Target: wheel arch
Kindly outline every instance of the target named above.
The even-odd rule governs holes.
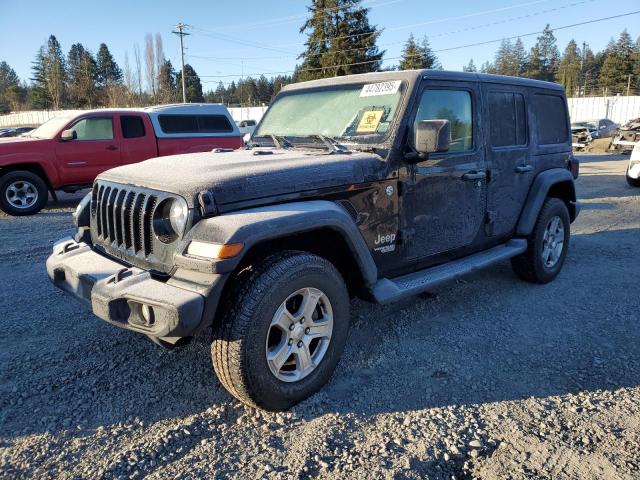
[[[537,218],[544,202],[547,197],[552,197],[560,199],[564,202],[568,209],[571,222],[575,220],[579,212],[579,205],[576,200],[575,184],[572,174],[568,170],[561,168],[556,168],[544,171],[537,175],[530,190],[516,228],[516,234],[520,236],[527,236],[532,232]]]
[[[27,171],[37,175],[42,178],[46,185],[49,191],[54,192],[53,184],[46,169],[42,164],[35,162],[28,162],[24,163],[18,163],[12,164],[5,166],[0,167],[0,178],[6,174],[16,171]]]
[[[285,250],[297,250],[316,254],[332,262],[341,273],[351,290],[359,284],[369,288],[377,281],[377,268],[362,235],[350,216],[338,205],[332,201],[318,200],[275,205],[239,211],[203,220],[197,223],[185,238],[185,246],[193,240],[224,244],[242,243],[244,247],[240,255],[230,259],[216,261],[215,267],[216,273],[232,273],[269,254]]]

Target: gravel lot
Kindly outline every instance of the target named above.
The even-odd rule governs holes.
[[[167,351],[133,334],[107,326],[49,283],[43,265],[54,241],[72,233],[70,214],[79,196],[75,195],[31,218],[0,218],[0,478],[199,478],[304,478],[314,476],[334,478],[640,478],[640,315],[638,296],[640,281],[640,190],[628,187],[624,179],[627,157],[583,155],[578,190],[585,207],[573,228],[572,245],[563,271],[554,283],[541,287],[523,283],[512,274],[508,262],[442,287],[427,297],[383,307],[355,301],[352,307],[352,327],[345,355],[331,382],[318,394],[284,414],[254,411],[239,404],[221,388],[212,371],[206,334],[184,349]]]

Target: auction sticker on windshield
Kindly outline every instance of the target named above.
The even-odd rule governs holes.
[[[366,97],[386,95],[394,94],[398,91],[401,84],[400,80],[396,81],[380,82],[379,83],[369,84],[364,85],[360,93],[360,97]]]
[[[356,129],[356,133],[375,133],[379,124],[384,113],[384,110],[369,110],[364,112],[358,125]]]

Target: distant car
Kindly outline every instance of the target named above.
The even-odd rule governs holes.
[[[630,153],[639,142],[640,144],[640,117],[631,120],[619,128],[611,144],[610,150],[622,153]]]
[[[242,135],[245,142],[248,142],[256,127],[258,123],[254,120],[243,120],[241,121],[237,121],[236,123]]]
[[[594,120],[590,120],[572,123],[571,127],[572,131],[579,129],[587,129],[592,138],[591,139],[613,137],[616,133],[619,125],[608,119],[596,119]]]
[[[11,128],[6,128],[0,129],[0,138],[13,137],[20,136],[31,131],[35,129],[35,127],[13,127]]]
[[[631,186],[636,187],[640,187],[640,142],[635,144],[635,146],[632,152],[628,168],[626,173],[626,177],[627,181]]]

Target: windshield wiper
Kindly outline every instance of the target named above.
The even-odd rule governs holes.
[[[293,146],[284,136],[280,136],[273,134],[266,134],[264,135],[260,135],[255,138],[268,138],[272,141],[275,148],[282,149],[290,148]],[[256,144],[255,143],[252,138],[252,140],[249,145],[252,147]],[[263,146],[262,144],[257,146]]]
[[[351,151],[345,146],[341,144],[331,137],[327,137],[321,134],[314,134],[309,137],[315,137],[319,139],[331,152],[336,153],[351,153]]]

